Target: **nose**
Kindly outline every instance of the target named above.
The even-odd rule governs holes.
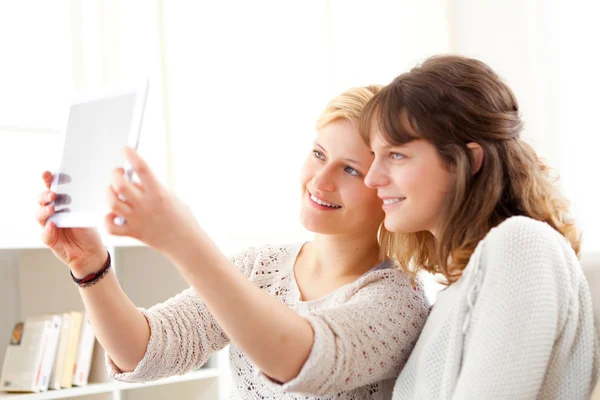
[[[328,166],[325,166],[319,170],[315,175],[312,181],[314,188],[321,191],[332,192],[336,190],[335,180],[333,168]]]
[[[364,180],[365,185],[370,188],[376,188],[381,187],[386,185],[388,181],[387,174],[384,167],[376,159],[372,164]]]

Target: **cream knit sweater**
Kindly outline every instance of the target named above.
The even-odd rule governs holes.
[[[234,265],[259,287],[305,318],[312,326],[315,334],[313,347],[308,359],[297,377],[283,385],[275,383],[262,374],[252,362],[232,344],[230,351],[230,362],[233,384],[231,397],[235,399],[390,399],[395,379],[404,365],[420,333],[429,312],[429,306],[420,284],[413,285],[407,273],[383,265],[373,269],[355,281],[340,288],[320,299],[312,301],[301,301],[292,266],[303,244],[251,248],[232,258]],[[151,334],[145,355],[133,372],[121,374],[111,360],[107,359],[111,376],[117,380],[141,382],[187,372],[203,365],[211,354],[229,344],[229,340],[192,288],[143,312],[149,322]]]
[[[588,400],[597,378],[600,357],[589,288],[574,252],[564,238],[547,224],[524,217],[512,217],[493,229],[478,245],[459,281],[439,293],[435,304],[419,340],[408,362],[397,380],[393,400],[470,399],[543,399]]]

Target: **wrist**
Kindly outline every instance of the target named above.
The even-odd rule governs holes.
[[[179,271],[185,276],[191,274],[195,274],[210,267],[214,264],[215,254],[221,254],[215,243],[202,231],[196,231],[173,242],[169,249],[163,252],[175,265]]]
[[[111,267],[111,260],[110,253],[107,252],[107,256],[106,260],[100,270],[91,273],[87,275],[82,278],[76,278],[71,271],[71,276],[74,282],[81,288],[86,288],[90,286],[94,285],[104,278],[109,272]]]
[[[210,237],[209,239],[200,228],[193,230],[179,231],[169,236],[165,237],[165,242],[159,247],[154,248],[169,257],[172,261],[183,262],[197,256],[198,252],[206,248],[207,240],[210,241]]]
[[[78,263],[71,266],[71,272],[73,277],[77,279],[82,279],[90,274],[95,273],[101,270],[105,264],[108,257],[108,253],[105,249],[103,252],[89,257],[82,261]]]

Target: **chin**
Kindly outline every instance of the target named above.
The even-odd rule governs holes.
[[[303,218],[301,216],[301,223],[305,229],[311,232],[321,234],[334,234],[338,233],[338,229],[337,229],[331,224],[327,224],[322,221],[317,221],[313,219]]]
[[[326,217],[326,215],[320,215],[316,213],[310,208],[311,206],[303,204],[300,213],[300,221],[303,227],[307,230],[314,233],[327,234],[337,233],[337,230],[339,230],[339,225],[335,223],[336,221]]]
[[[384,223],[385,228],[389,231],[395,233],[413,233],[419,231],[423,229],[419,229],[414,225],[407,221],[397,217],[392,217],[386,216]]]

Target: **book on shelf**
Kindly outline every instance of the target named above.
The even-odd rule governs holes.
[[[68,312],[68,313],[27,318],[24,323],[16,323],[2,365],[2,371],[0,377],[0,390],[10,392],[39,392],[51,389],[57,389],[87,385],[88,381],[95,342],[95,337],[91,325],[82,312]]]
[[[61,332],[59,340],[59,344],[57,347],[57,354],[55,358],[55,363],[52,370],[50,381],[50,389],[61,389],[61,383],[64,371],[65,360],[68,341],[70,322],[70,313],[64,313],[62,316],[62,323]]]
[[[91,324],[88,319],[84,316],[77,354],[73,376],[73,385],[78,386],[83,386],[87,385],[92,361],[93,351],[96,340]]]
[[[58,344],[58,340],[60,333],[60,329],[62,321],[60,315],[53,315],[45,322],[46,326],[44,333],[44,349],[42,355],[42,359],[40,363],[39,372],[37,379],[38,387],[38,391],[46,391],[49,387],[49,380],[55,359],[56,351]],[[39,317],[43,319],[45,317]]]
[[[69,313],[70,320],[68,329],[66,350],[64,360],[62,377],[60,379],[60,387],[64,388],[68,388],[72,387],[74,369],[76,360],[79,340],[80,337],[83,319],[83,313],[74,311]]]
[[[5,353],[0,380],[0,389],[9,392],[40,392],[48,389],[49,379],[53,364],[60,330],[61,320],[60,315],[49,315],[25,319],[25,323],[17,323],[11,336],[11,340]]]

